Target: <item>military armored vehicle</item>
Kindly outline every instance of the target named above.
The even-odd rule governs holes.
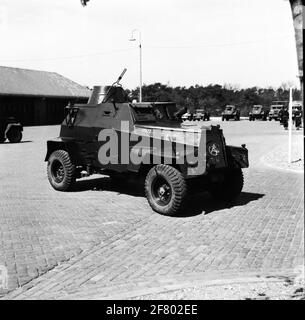
[[[254,121],[259,119],[265,121],[267,120],[268,115],[268,111],[261,105],[254,105],[251,110],[249,114],[249,121]]]
[[[197,109],[194,114],[194,118],[192,118],[196,121],[200,121],[203,120],[204,112],[204,110],[202,109]]]
[[[47,141],[47,151],[46,155],[48,180],[54,189],[61,191],[70,191],[76,186],[76,180],[95,173],[108,175],[115,181],[118,176],[124,179],[133,178],[143,182],[143,186],[148,202],[153,210],[161,214],[172,216],[181,212],[185,206],[188,190],[197,183],[203,190],[207,190],[216,198],[225,201],[233,201],[240,193],[243,187],[243,177],[242,168],[248,168],[248,151],[244,144],[240,147],[227,145],[222,131],[219,126],[206,126],[196,130],[184,125],[177,115],[180,111],[175,102],[154,102],[132,103],[119,82],[122,77],[123,73],[111,87],[95,87],[87,104],[76,104],[67,106],[67,115],[61,125],[59,138]],[[189,160],[189,155],[196,157]],[[189,139],[194,133],[194,139]]]
[[[197,121],[208,121],[210,120],[210,116],[209,112],[206,111],[208,110],[202,109],[197,109],[194,114],[194,118],[193,119]]]
[[[279,121],[280,119],[279,112],[284,109],[284,107],[288,106],[288,101],[276,101],[272,102],[268,116],[269,121],[274,120]]]
[[[187,112],[183,114],[181,118],[182,118],[182,121],[187,121],[188,119],[188,121],[192,120],[192,114],[188,112]]]
[[[14,117],[0,117],[0,143],[1,143],[5,142],[6,138],[9,142],[13,143],[17,143],[21,141],[22,139],[22,135],[23,127],[21,123],[17,121]]]
[[[231,119],[238,121],[240,120],[240,110],[233,105],[227,105],[222,113],[222,121],[226,120],[227,121]]]

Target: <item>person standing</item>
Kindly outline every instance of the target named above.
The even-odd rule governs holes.
[[[295,115],[294,113],[295,126],[298,131],[301,125],[302,113],[302,111],[300,110],[296,110]]]
[[[285,106],[281,114],[281,122],[283,125],[285,130],[289,129],[288,128],[288,124],[289,116],[288,108],[286,107]]]

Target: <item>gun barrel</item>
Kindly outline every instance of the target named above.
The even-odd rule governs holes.
[[[123,72],[122,72],[117,81],[118,83],[120,81],[126,72],[127,70],[128,69],[124,68]]]

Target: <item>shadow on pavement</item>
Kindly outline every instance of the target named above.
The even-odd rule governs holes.
[[[2,143],[0,143],[0,144],[9,145],[14,145],[18,144],[29,143],[34,142],[31,140],[24,140],[26,141],[22,141],[14,143],[12,142],[6,141]]]
[[[212,212],[228,209],[238,206],[244,206],[250,202],[255,201],[265,196],[264,194],[244,192],[242,192],[237,199],[233,202],[227,203],[229,202],[222,202],[211,197],[209,193],[203,191],[202,193],[190,196],[187,202],[187,208],[183,215],[178,215],[181,217],[188,217],[195,216],[201,214],[208,214]]]
[[[186,204],[186,208],[183,213],[176,216],[181,218],[190,217],[202,214],[208,214],[217,211],[227,209],[238,206],[244,206],[250,202],[255,201],[263,197],[265,194],[242,192],[240,195],[233,203],[229,203],[221,202],[213,198],[206,192],[201,192],[190,196],[189,196]],[[145,197],[143,185],[130,181],[123,180],[119,181],[113,180],[106,176],[99,178],[94,178],[78,181],[74,190],[74,192],[79,192],[92,190],[95,191],[108,191],[139,197]]]

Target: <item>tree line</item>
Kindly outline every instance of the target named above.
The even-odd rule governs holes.
[[[289,101],[289,83],[283,83],[280,87],[276,88],[269,87],[267,88],[254,87],[248,88],[239,88],[238,86],[229,84],[222,85],[216,84],[210,84],[206,86],[197,85],[188,87],[183,86],[173,87],[168,84],[159,83],[156,83],[142,86],[142,100],[148,102],[167,101],[176,102],[179,107],[186,107],[189,112],[193,112],[197,109],[207,109],[212,116],[219,116],[227,104],[236,105],[240,110],[242,116],[247,116],[253,105],[262,105],[268,108],[272,103],[274,101]],[[139,93],[139,88],[132,90],[127,90],[132,98],[133,99],[138,99]],[[295,89],[293,92],[293,100],[301,100],[300,95],[300,91]]]

